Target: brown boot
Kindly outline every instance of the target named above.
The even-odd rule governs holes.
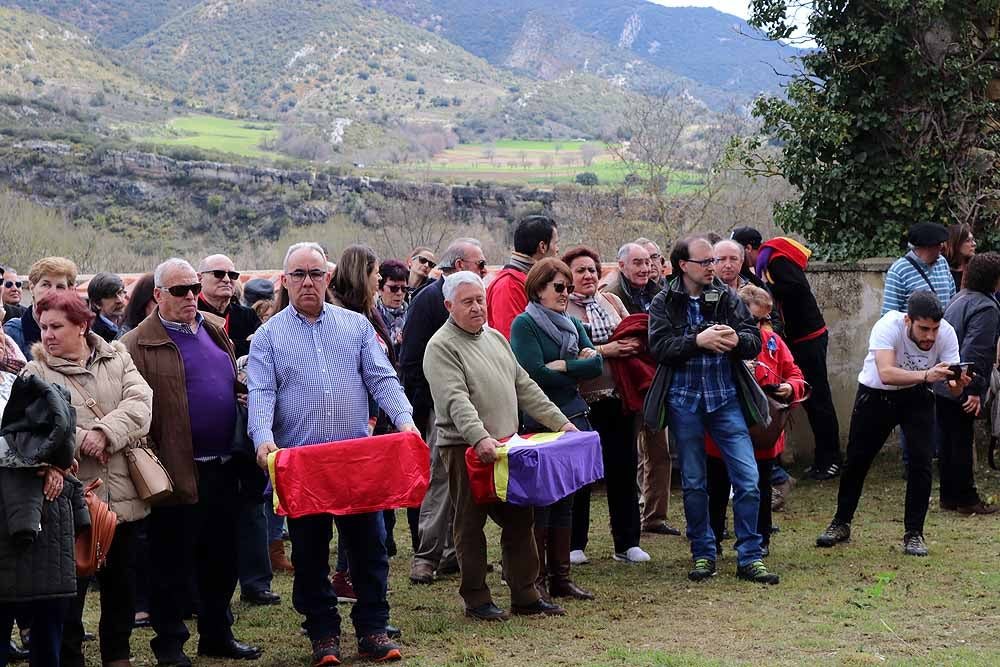
[[[269,549],[271,563],[273,572],[294,572],[294,567],[287,558],[285,554],[283,541],[281,539],[270,542]]]
[[[549,533],[549,529],[545,528],[540,528],[536,526],[534,529],[534,535],[536,542],[536,548],[538,557],[539,565],[538,575],[535,581],[535,586],[543,600],[550,603],[550,598],[546,586],[546,546],[548,542]]]
[[[549,581],[549,592],[552,597],[570,597],[581,600],[591,600],[595,598],[593,594],[577,586],[570,578],[570,570],[571,566],[569,558],[572,528],[566,528],[549,529],[549,540],[547,546]]]

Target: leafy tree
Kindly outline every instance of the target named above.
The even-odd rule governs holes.
[[[775,204],[775,222],[782,228],[803,234],[832,258],[854,258],[897,253],[909,225],[924,219],[946,224],[973,223],[978,236],[1000,236],[992,223],[996,216],[1000,177],[995,166],[1000,134],[986,132],[1000,116],[996,77],[1000,48],[996,26],[1000,16],[995,0],[950,1],[946,0],[812,0],[808,28],[819,48],[801,58],[802,71],[789,78],[786,98],[759,98],[753,109],[765,135],[734,143],[731,153],[751,175],[782,175],[801,192],[799,198]],[[795,0],[751,0],[751,22],[774,39],[787,39],[793,32],[789,9],[802,3]]]

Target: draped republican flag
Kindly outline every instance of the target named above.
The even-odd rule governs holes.
[[[497,449],[497,460],[493,463],[482,463],[472,447],[466,451],[466,460],[473,496],[478,504],[499,501],[525,506],[547,506],[603,477],[604,473],[599,435],[595,431],[541,433],[528,436],[513,436],[502,441],[502,446]]]
[[[411,432],[386,435],[280,449],[268,456],[268,466],[274,493],[274,507],[277,514],[294,518],[317,514],[347,515],[407,507],[419,507],[429,485],[429,448],[418,435]]]

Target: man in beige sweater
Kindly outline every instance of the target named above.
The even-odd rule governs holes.
[[[450,496],[455,507],[454,541],[461,572],[460,593],[466,605],[466,615],[482,620],[504,620],[509,615],[494,604],[487,582],[487,544],[483,529],[488,516],[502,528],[501,541],[505,574],[511,593],[511,612],[522,615],[548,614],[563,615],[565,610],[542,599],[534,585],[539,566],[533,534],[533,509],[500,502],[479,505],[473,498],[464,457],[470,445],[483,462],[495,462],[498,440],[515,434],[519,428],[518,407],[552,430],[573,431],[577,430],[517,363],[503,334],[486,326],[486,294],[481,277],[465,270],[448,276],[443,287],[445,305],[450,315],[448,322],[429,340],[422,365],[433,396],[440,452],[448,473]]]

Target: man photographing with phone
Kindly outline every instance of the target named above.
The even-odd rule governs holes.
[[[852,415],[845,468],[840,481],[837,510],[834,519],[816,541],[818,547],[828,547],[850,540],[852,520],[860,499],[865,479],[873,461],[893,429],[898,425],[905,436],[909,450],[907,484],[905,502],[903,548],[906,555],[926,556],[928,552],[922,533],[931,491],[934,418],[934,396],[930,385],[937,383],[953,396],[959,397],[972,379],[964,367],[956,377],[952,367],[960,364],[958,339],[954,327],[943,319],[944,312],[937,295],[925,290],[912,293],[907,301],[907,312],[889,311],[874,325],[870,335],[869,350],[859,376],[859,385]]]

